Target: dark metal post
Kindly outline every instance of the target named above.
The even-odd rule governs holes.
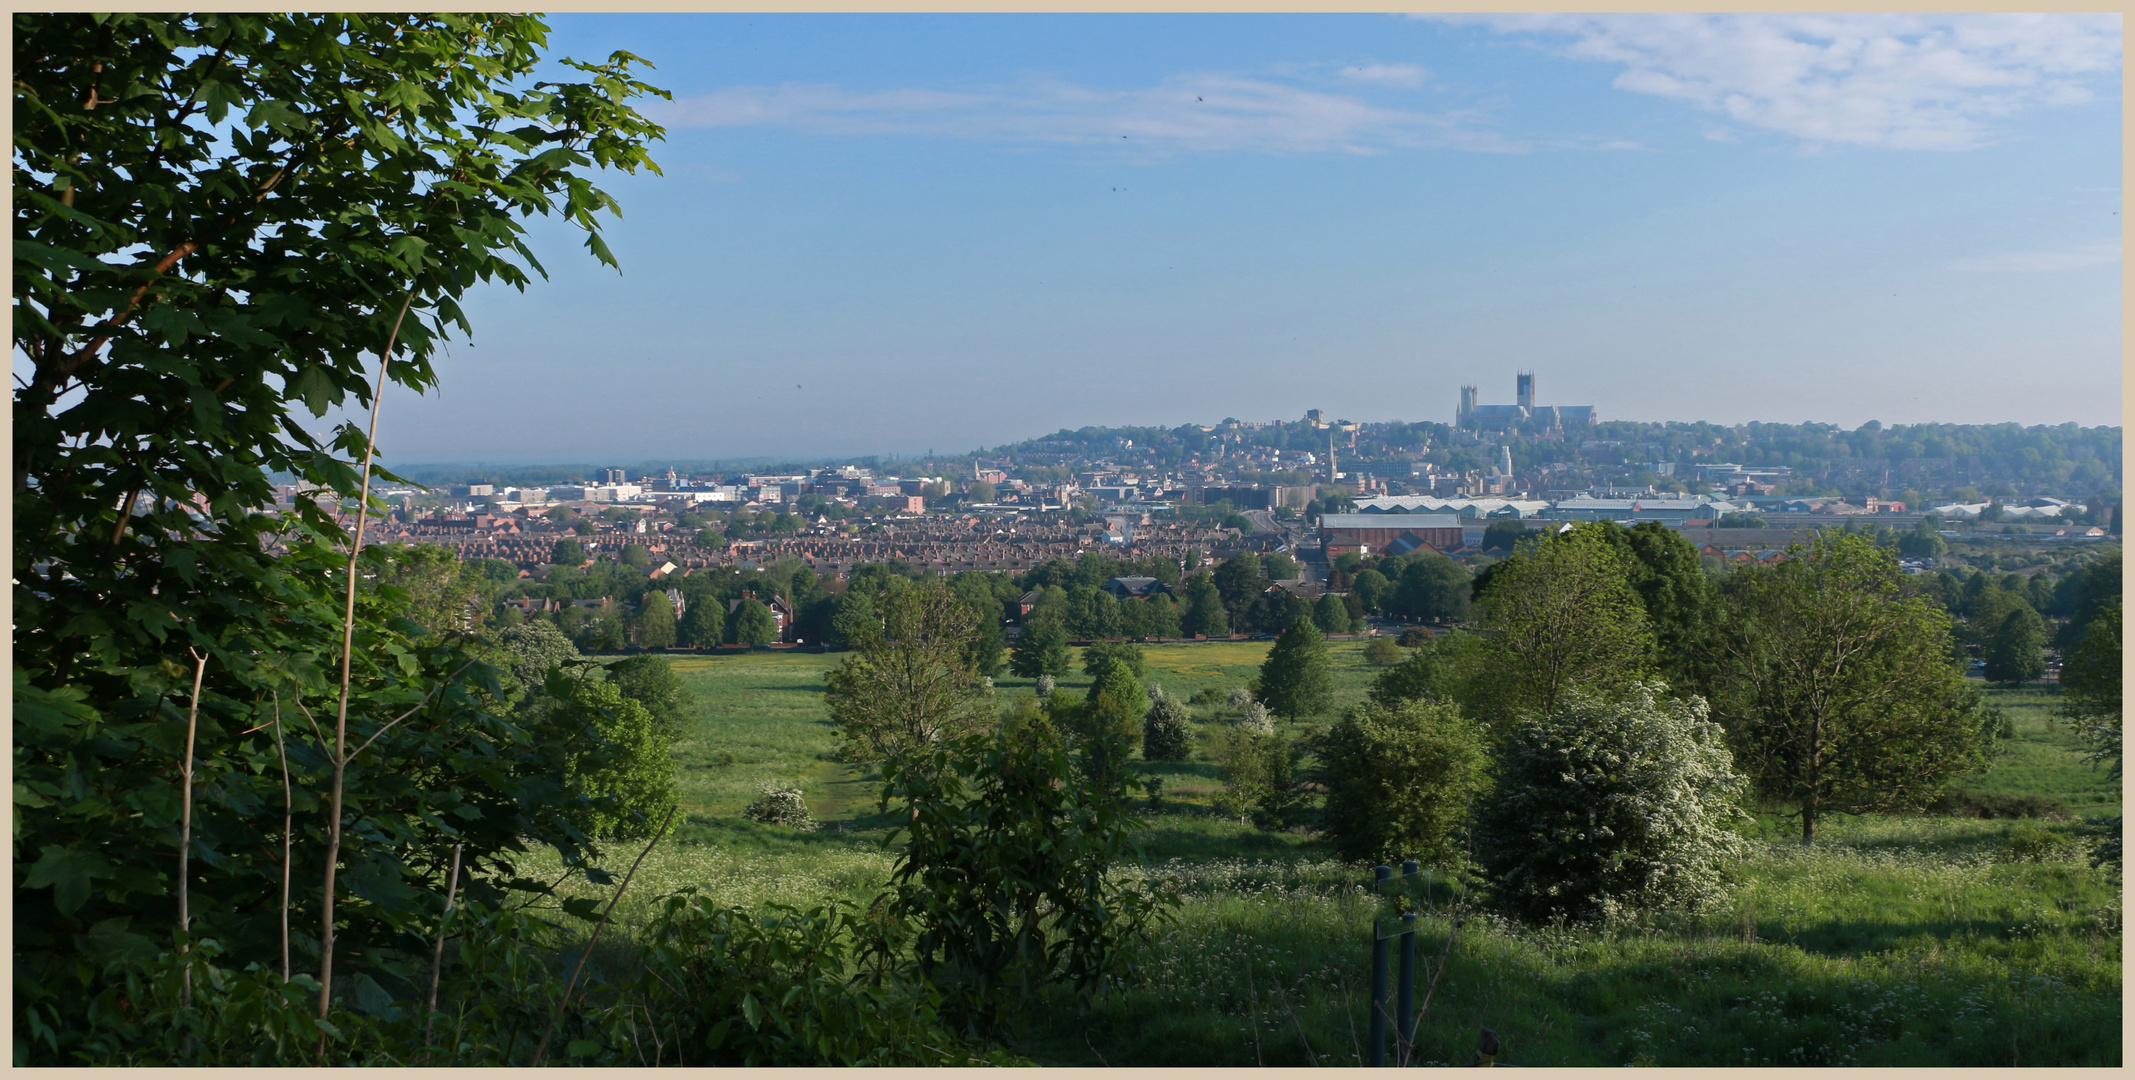
[[[1389,965],[1387,940],[1379,930],[1379,914],[1375,897],[1372,931],[1372,973],[1369,1027],[1369,1066],[1385,1067],[1386,1048]],[[1374,894],[1384,896],[1386,884],[1392,875],[1392,868],[1382,865],[1374,867]]]
[[[1416,914],[1403,913],[1403,928],[1401,932],[1398,977],[1398,1005],[1395,1011],[1397,1061],[1404,1065],[1410,1064],[1413,1056],[1411,1042],[1415,1020],[1416,942]],[[1402,885],[1409,886],[1420,872],[1416,860],[1405,860],[1402,865]]]

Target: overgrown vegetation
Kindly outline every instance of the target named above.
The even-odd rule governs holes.
[[[582,226],[601,260],[594,169],[652,167],[633,56],[564,65],[585,83],[530,83],[546,28],[526,16],[16,16],[16,342],[32,368],[15,395],[16,1063],[35,1065],[943,1065],[1039,1062],[1355,1063],[1367,862],[1414,857],[1431,867],[1418,913],[1441,958],[1420,1047],[1452,1063],[1477,1024],[1496,1027],[1534,1064],[2000,1064],[2085,1064],[2119,1063],[2119,555],[2023,576],[1976,551],[1967,571],[1901,576],[1894,552],[1927,536],[1824,535],[1779,563],[1710,574],[1677,533],[1596,523],[1516,541],[1480,575],[1438,552],[1341,561],[1315,603],[1294,594],[1291,556],[1242,552],[1209,568],[1089,552],[1025,572],[932,578],[887,562],[827,583],[796,563],[651,583],[642,546],[594,560],[558,541],[548,598],[602,599],[532,623],[495,604],[517,573],[432,549],[364,550],[378,400],[387,379],[421,392],[467,287],[536,271],[517,219],[552,212]],[[769,644],[774,599],[821,654],[588,660],[582,650]],[[1395,644],[1329,644],[1372,610],[1442,624]],[[371,407],[371,425],[310,435],[297,408]],[[2053,644],[2066,658],[2060,695],[2025,697]],[[291,512],[264,512],[274,471],[310,487]],[[1152,577],[1170,593],[1122,600],[1106,582]],[[1277,641],[1134,644],[1240,630]],[[1962,678],[1970,650],[2003,691]],[[728,529],[799,527],[776,513]]]

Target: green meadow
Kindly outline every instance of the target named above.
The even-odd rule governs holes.
[[[1726,909],[1604,929],[1515,925],[1473,908],[1453,927],[1454,892],[1437,882],[1417,937],[1424,971],[1443,965],[1416,1041],[1415,1063],[1470,1064],[1481,1027],[1497,1032],[1504,1065],[2117,1065],[2121,1062],[2120,885],[2085,860],[2086,817],[2119,813],[2119,788],[2082,762],[2050,690],[1988,691],[2017,730],[1990,770],[1961,784],[1969,791],[2056,798],[2074,810],[2071,820],[1918,816],[1833,819],[1812,848],[1768,812],[1744,826],[1750,842]],[[1028,1008],[1016,1049],[1044,1064],[1173,1066],[1352,1065],[1363,1061],[1373,903],[1363,887],[1369,869],[1340,863],[1307,835],[1260,833],[1209,808],[1221,780],[1204,744],[1195,761],[1141,766],[1164,780],[1162,804],[1146,809],[1142,873],[1168,881],[1185,901],[1131,990],[1093,1001],[1058,992]],[[688,885],[737,904],[870,899],[891,868],[869,776],[833,760],[821,678],[839,655],[760,652],[674,659],[698,717],[679,749],[683,822],[650,856],[616,913],[625,928],[643,919],[652,897]],[[1267,642],[1148,646],[1149,682],[1183,698],[1207,686],[1226,692],[1254,675]],[[747,822],[740,814],[765,783],[798,784],[822,828],[811,833]],[[1338,709],[1360,701],[1378,669],[1363,664],[1360,643],[1334,643]],[[1195,710],[1205,737],[1224,722],[1206,705]],[[1002,695],[1034,692],[1028,680],[998,680]],[[1060,688],[1078,694],[1088,685],[1078,669]]]

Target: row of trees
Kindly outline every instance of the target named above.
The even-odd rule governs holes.
[[[1805,840],[1827,815],[1918,807],[1953,779],[1983,765],[1995,726],[1963,679],[1949,615],[1922,599],[1907,596],[1891,554],[1860,536],[1826,535],[1777,566],[1744,566],[1716,579],[1703,572],[1690,545],[1663,528],[1596,523],[1536,538],[1478,579],[1479,631],[1441,634],[1379,679],[1371,694],[1377,707],[1390,710],[1410,701],[1444,701],[1493,730],[1562,712],[1574,698],[1604,705],[1650,691],[1656,680],[1707,703],[1755,791],[1797,817]]]

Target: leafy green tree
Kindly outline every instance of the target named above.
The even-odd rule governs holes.
[[[1496,756],[1494,789],[1478,813],[1476,852],[1500,904],[1529,919],[1610,917],[1650,909],[1708,906],[1725,895],[1722,874],[1743,846],[1731,827],[1747,780],[1737,773],[1721,728],[1709,720],[1703,700],[1665,701],[1665,687],[1641,683],[1620,701],[1606,702],[1573,690],[1554,711],[1521,715],[1506,730]]]
[[[589,537],[594,535],[599,531],[597,525],[592,521],[584,517],[580,517],[570,521],[570,527],[573,533],[581,537]]]
[[[721,644],[725,639],[725,605],[711,594],[698,594],[688,605],[678,625],[677,636],[680,643],[693,648],[707,648]]]
[[[1452,871],[1465,868],[1455,832],[1476,794],[1485,788],[1489,761],[1483,728],[1446,701],[1406,701],[1392,708],[1369,704],[1338,721],[1311,745],[1319,763],[1315,779],[1328,791],[1319,826],[1345,860],[1390,863],[1403,857]]]
[[[1366,662],[1373,666],[1384,667],[1400,663],[1402,659],[1401,651],[1392,638],[1382,637],[1373,637],[1366,646],[1363,655]]]
[[[617,604],[610,604],[610,606],[594,611],[585,623],[585,627],[578,640],[582,648],[594,650],[615,650],[623,648],[627,640],[626,630]]]
[[[1990,647],[1997,633],[2010,616],[2021,610],[2029,610],[2029,605],[2022,593],[2004,587],[1998,583],[1988,583],[1964,604],[1965,619],[1961,629],[1966,643],[1984,649]]]
[[[561,539],[554,542],[551,549],[550,558],[551,565],[574,567],[582,566],[587,560],[586,552],[581,542],[575,539]]]
[[[1085,738],[1116,743],[1131,750],[1139,746],[1143,734],[1141,721],[1146,708],[1147,700],[1140,683],[1127,663],[1115,662],[1105,665],[1087,693],[1086,702],[1078,719],[1078,730]]]
[[[1983,765],[1989,743],[1975,692],[1967,687],[1952,657],[1949,617],[1923,600],[1903,598],[1894,554],[1857,535],[1825,534],[1775,567],[1746,567],[1728,575],[1715,644],[1714,714],[1729,731],[1738,761],[1764,795],[1794,804],[1805,842],[1813,841],[1819,820],[1833,812],[1854,814],[1916,808],[1934,797],[1949,781]]]
[[[1071,660],[1066,631],[1058,619],[1047,616],[1036,616],[1027,617],[1019,637],[1011,650],[1010,671],[1020,678],[1035,678],[1043,676],[1061,677],[1068,674]]]
[[[524,693],[538,692],[545,686],[548,673],[581,656],[579,649],[550,622],[535,621],[493,632],[488,638],[497,655],[496,663],[515,681],[518,690]]]
[[[1488,651],[1482,638],[1472,633],[1454,632],[1441,634],[1419,644],[1409,658],[1381,673],[1368,692],[1370,700],[1382,708],[1392,710],[1408,700],[1450,700],[1472,708],[1479,702],[1484,664],[1488,661]]]
[[[619,562],[623,565],[636,570],[642,571],[650,568],[652,564],[651,555],[648,549],[638,544],[633,543],[625,546],[619,556]]]
[[[1491,521],[1485,530],[1480,546],[1487,551],[1511,551],[1528,533],[1527,527],[1522,520],[1514,518],[1504,518]]]
[[[1284,735],[1245,724],[1226,731],[1216,750],[1223,784],[1212,801],[1216,809],[1227,816],[1251,821],[1257,829],[1270,832],[1288,828],[1303,820],[1310,801],[1300,782],[1301,746]]]
[[[1294,721],[1304,715],[1313,715],[1326,710],[1332,691],[1329,654],[1322,632],[1308,621],[1291,624],[1276,641],[1260,669],[1255,696],[1272,711]]]
[[[1160,687],[1152,687],[1149,706],[1143,717],[1143,755],[1149,761],[1183,761],[1190,755],[1193,739],[1191,724],[1191,711],[1186,702],[1164,693]]]
[[[2122,715],[2123,655],[2120,641],[2122,602],[2118,598],[2093,618],[2079,646],[2063,665],[2060,681],[2064,691],[2064,711],[2080,723],[2108,724],[2117,732]],[[2117,757],[2117,733],[2114,753]]]
[[[2078,649],[2064,663],[2060,678],[2065,694],[2063,710],[2075,723],[2091,765],[2108,764],[2108,779],[2117,781],[2121,778],[2123,758],[2122,743],[2123,714],[2122,705],[2124,657],[2121,642],[2122,602],[2117,598],[2091,619]],[[2116,815],[2105,821],[2107,836],[2092,854],[2095,862],[2119,865],[2122,860],[2122,816]]]
[[[645,648],[670,648],[675,642],[677,625],[674,609],[668,597],[658,589],[648,589],[641,600],[640,608],[632,627],[633,635],[638,645]]]
[[[1948,553],[1948,545],[1940,535],[1933,518],[1923,517],[1914,527],[1899,537],[1897,544],[1900,553],[1910,558],[1927,559],[1939,559]]]
[[[1232,621],[1236,622],[1261,594],[1267,586],[1258,556],[1249,550],[1224,561],[1212,572],[1211,579],[1221,598],[1221,605]]]
[[[1395,592],[1395,586],[1387,577],[1376,569],[1367,569],[1357,573],[1350,585],[1353,591],[1360,599],[1368,611],[1383,611]]]
[[[487,616],[484,582],[465,574],[455,551],[435,544],[382,548],[380,553],[385,565],[372,580],[390,605],[432,635],[478,631]]]
[[[1189,580],[1185,607],[1180,616],[1182,635],[1204,635],[1211,638],[1229,636],[1231,629],[1221,594],[1207,571],[1196,574]]]
[[[1282,552],[1274,552],[1260,559],[1262,575],[1273,581],[1287,581],[1299,579],[1300,570],[1297,562],[1292,556]]]
[[[1644,609],[1648,627],[1654,635],[1656,667],[1679,685],[1700,684],[1704,671],[1704,653],[1717,598],[1716,587],[1702,567],[1698,551],[1682,535],[1659,522],[1647,521],[1625,529],[1613,523],[1598,523],[1588,526],[1618,548],[1628,581]]]
[[[1122,642],[1108,642],[1085,646],[1082,651],[1084,672],[1092,677],[1094,681],[1101,681],[1105,673],[1114,667],[1124,667],[1133,678],[1140,679],[1146,676],[1146,656],[1143,649],[1138,645]]]
[[[831,645],[840,648],[856,648],[881,634],[881,618],[868,594],[860,591],[850,590],[837,601],[831,621]]]
[[[563,761],[567,786],[588,796],[593,802],[579,817],[578,826],[588,835],[611,840],[642,839],[648,835],[675,801],[677,767],[672,754],[673,741],[641,703],[624,696],[618,684],[595,680],[575,680],[559,673],[552,675],[546,690],[587,726],[596,738],[571,740]]]
[[[744,597],[731,607],[726,618],[726,638],[729,643],[753,646],[770,644],[778,639],[778,628],[776,620],[766,605],[752,597]]]
[[[2046,665],[2044,649],[2048,635],[2043,620],[2027,605],[2010,611],[1987,644],[1983,658],[1985,662],[1984,678],[2013,686],[2043,677]]]
[[[1110,593],[1091,585],[1078,585],[1067,591],[1067,610],[1066,625],[1070,634],[1077,637],[1102,639],[1120,636],[1119,602]]]
[[[1575,686],[1604,697],[1627,688],[1647,671],[1654,648],[1644,609],[1629,585],[1626,562],[1600,530],[1583,526],[1525,543],[1513,557],[1491,568],[1490,584],[1481,598],[1481,619],[1490,656],[1479,668],[1481,719],[1502,719],[1520,711],[1551,713]]]
[[[974,632],[974,613],[937,579],[885,592],[880,596],[883,631],[856,643],[854,653],[825,676],[827,703],[842,757],[849,761],[872,762],[918,753],[931,744],[952,738],[989,720],[994,706],[991,693],[973,666],[966,647]]]
[[[1423,552],[1403,569],[1401,579],[1388,604],[1393,613],[1407,618],[1444,620],[1465,618],[1469,610],[1471,579],[1466,570],[1447,556],[1436,552]]]
[[[882,810],[903,836],[882,906],[892,917],[916,928],[911,943],[920,972],[943,997],[944,1016],[963,1033],[995,1035],[1050,985],[1070,986],[1079,997],[1127,985],[1153,931],[1168,922],[1178,901],[1173,894],[1115,870],[1140,858],[1132,833],[1142,825],[1126,803],[1128,775],[1106,763],[1124,759],[1128,748],[1106,732],[1082,740],[1064,734],[1028,699],[1022,699],[1000,724],[951,728],[935,739],[902,741],[883,760]]]
[[[983,676],[991,677],[999,675],[1005,668],[1003,655],[1006,645],[1002,604],[983,575],[964,573],[952,580],[951,586],[960,601],[972,610],[974,618],[974,634],[969,647],[971,665]],[[797,573],[807,573],[812,584],[814,574],[804,569]]]
[[[2122,560],[2120,551],[2114,549],[2086,565],[2079,573],[2069,575],[2073,582],[2068,599],[2068,621],[2064,624],[2059,641],[2064,653],[2072,653],[2084,639],[2091,620],[2118,601],[2122,594]]]
[[[1331,593],[1323,593],[1313,607],[1313,623],[1325,633],[1349,633],[1353,629],[1349,612],[1341,597]]]
[[[1177,606],[1170,596],[1159,595],[1142,602],[1147,611],[1144,636],[1160,638],[1177,638],[1182,636],[1181,617]]]
[[[623,696],[642,705],[651,716],[656,730],[670,745],[680,740],[694,706],[694,699],[674,671],[673,664],[667,657],[653,654],[636,654],[608,666],[607,673]]]

